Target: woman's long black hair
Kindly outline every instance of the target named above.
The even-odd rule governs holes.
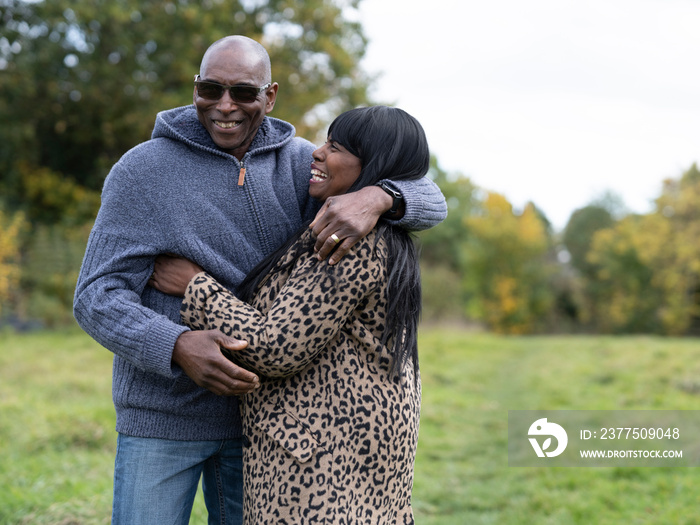
[[[342,146],[361,160],[362,168],[358,178],[347,191],[351,192],[387,180],[395,181],[419,179],[428,172],[430,158],[428,144],[422,127],[417,120],[401,109],[384,106],[372,106],[348,111],[337,117],[329,128],[328,137]],[[400,375],[408,361],[412,359],[416,378],[418,371],[417,330],[421,307],[421,284],[417,248],[409,232],[381,219],[377,225],[378,239],[384,239],[388,249],[387,270],[388,286],[386,325],[382,338],[384,344],[391,344],[390,351],[393,357],[393,371]],[[308,222],[279,249],[264,260],[246,276],[239,288],[239,296],[245,301],[250,301],[261,281],[308,228]],[[300,247],[300,251],[313,250],[313,243],[307,246]]]

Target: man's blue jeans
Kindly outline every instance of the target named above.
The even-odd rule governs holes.
[[[209,516],[208,525],[241,525],[243,492],[241,440],[209,441],[180,441],[133,437],[119,434],[118,439],[114,478],[113,525],[187,525],[189,520],[200,477],[202,481],[204,496]]]

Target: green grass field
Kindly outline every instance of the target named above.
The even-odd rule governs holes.
[[[694,468],[508,468],[507,443],[508,410],[543,409],[643,409],[696,410],[700,405],[700,340],[641,337],[505,337],[446,328],[423,328],[420,339],[423,403],[414,495],[417,523],[428,525],[495,524],[700,524],[699,471]],[[109,524],[113,460],[116,439],[111,394],[111,354],[77,330],[28,334],[0,333],[0,524]],[[204,507],[199,496],[191,523],[206,523]]]

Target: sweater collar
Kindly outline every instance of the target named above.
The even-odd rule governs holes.
[[[154,129],[152,135],[152,139],[163,137],[185,142],[194,147],[205,149],[214,153],[225,156],[229,155],[216,145],[209,134],[199,121],[194,106],[190,105],[161,112],[157,115]],[[279,148],[291,141],[295,134],[295,128],[290,124],[284,121],[266,116],[256,134],[246,155],[250,155]]]

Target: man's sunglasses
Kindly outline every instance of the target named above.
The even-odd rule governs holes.
[[[242,103],[251,103],[255,101],[260,93],[271,87],[271,82],[261,87],[257,87],[246,85],[237,85],[229,86],[209,81],[200,80],[199,75],[196,75],[194,81],[197,91],[199,97],[209,100],[219,100],[223,95],[225,90],[228,90],[231,97],[235,102]]]

